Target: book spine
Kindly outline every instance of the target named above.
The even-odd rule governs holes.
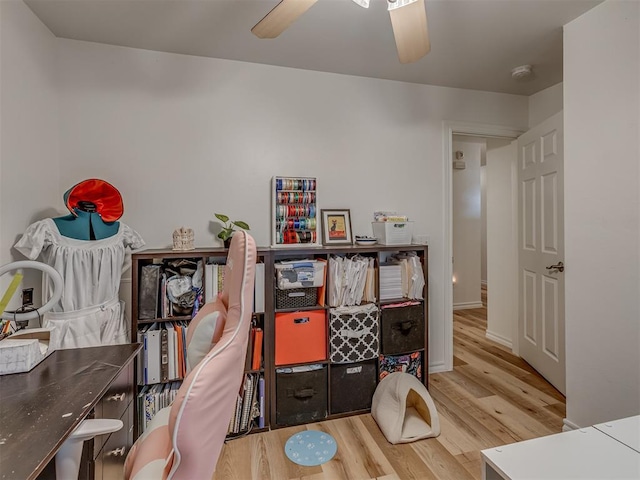
[[[260,369],[262,353],[263,331],[261,328],[255,328],[255,334],[253,340],[252,370],[258,370]]]
[[[264,428],[265,426],[265,381],[263,376],[260,376],[258,383],[259,407],[260,414],[258,418],[258,428]]]
[[[251,411],[253,391],[253,376],[249,374],[245,376],[245,385],[243,398],[241,419],[239,431],[243,431],[247,430],[248,426],[249,419],[249,415]]]
[[[213,289],[213,285],[214,265],[210,264],[205,264],[205,303],[211,302],[211,301],[215,300]]]
[[[169,359],[168,336],[168,332],[166,328],[162,328],[161,332],[160,349],[160,377],[162,382],[167,382],[169,378]]]

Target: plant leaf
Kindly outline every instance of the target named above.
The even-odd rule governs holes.
[[[232,235],[233,229],[231,228],[224,228],[218,233],[217,237],[223,240],[223,241],[227,239]]]
[[[215,217],[219,219],[220,220],[225,223],[229,221],[229,217],[223,214],[215,213]]]
[[[250,228],[248,224],[246,222],[242,221],[234,221],[233,224],[245,230],[250,230]]]

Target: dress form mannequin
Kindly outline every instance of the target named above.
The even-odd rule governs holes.
[[[119,226],[119,221],[109,222],[105,222],[97,211],[95,203],[88,201],[80,201],[76,208],[72,209],[74,213],[62,217],[58,217],[53,219],[61,235],[80,240],[101,240],[113,236],[118,232]]]
[[[122,197],[115,187],[100,179],[89,179],[79,183],[66,192],[63,198],[71,215],[40,220],[30,225],[21,239],[15,244],[15,248],[31,260],[37,259],[55,268],[64,280],[63,293],[59,301],[43,318],[43,326],[52,329],[50,345],[53,349],[95,346],[108,344],[129,343],[129,330],[124,317],[124,309],[118,297],[122,272],[128,267],[127,250],[141,248],[145,244],[140,235],[124,223],[118,221],[123,213]],[[49,286],[46,281],[42,291],[46,298]]]

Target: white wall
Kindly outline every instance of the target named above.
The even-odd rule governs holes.
[[[583,426],[640,413],[640,146],[639,142],[640,122],[640,3],[636,1],[606,1],[565,26],[564,35],[565,203],[567,414],[567,423]]]
[[[197,246],[217,245],[213,212],[222,212],[249,223],[258,245],[270,245],[270,178],[275,175],[316,176],[319,183],[318,201],[320,208],[350,208],[354,234],[369,233],[372,211],[387,208],[408,214],[416,222],[414,233],[430,235],[430,364],[436,369],[444,366],[444,203],[442,149],[442,121],[447,119],[524,128],[527,123],[528,98],[524,97],[429,86],[123,48],[62,39],[58,41],[60,88],[61,191],[86,177],[102,177],[120,188],[126,205],[123,221],[140,232],[150,248],[170,245],[172,231],[182,225],[194,228]]]
[[[487,273],[488,292],[487,337],[509,347],[514,346],[518,312],[518,286],[517,215],[517,181],[516,170],[517,148],[515,141],[488,138],[487,143],[486,181],[487,185]]]
[[[484,138],[478,138],[455,135],[452,142],[453,155],[452,162],[455,158],[455,152],[460,151],[464,154],[465,169],[454,169],[452,173],[452,212],[453,275],[456,280],[453,290],[453,309],[477,308],[482,306],[481,297],[481,197],[480,170],[486,142]]]
[[[57,104],[55,79],[56,39],[21,0],[1,0],[0,5],[0,246],[0,266],[15,260],[25,260],[12,246],[19,236],[32,221],[50,215],[52,205],[62,204],[62,194],[59,190],[58,178],[59,174]],[[22,286],[40,288],[39,276],[32,271],[26,271]],[[9,280],[9,276],[3,276],[0,291],[4,292],[4,287]],[[19,295],[15,295],[11,307],[19,305]]]
[[[486,176],[486,165],[481,165],[480,170],[481,207],[480,223],[481,225],[481,281],[485,285],[487,281],[487,232],[486,211],[487,207]]]
[[[563,109],[563,83],[558,83],[529,97],[529,128],[532,128],[548,118],[559,112]]]

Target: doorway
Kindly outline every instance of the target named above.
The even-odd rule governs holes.
[[[454,152],[453,147],[453,138],[454,134],[495,139],[513,140],[523,133],[523,131],[501,126],[469,123],[463,122],[444,122],[443,126],[444,180],[444,250],[445,258],[450,258],[451,262],[445,262],[443,285],[444,302],[445,362],[445,370],[451,370],[453,366],[453,263],[453,225],[452,216],[453,192],[452,185]],[[517,355],[517,343],[511,346]]]
[[[453,254],[453,219],[452,182],[455,153],[453,146],[454,135],[460,134],[517,140],[495,150],[508,157],[510,176],[504,183],[510,191],[511,202],[507,201],[513,220],[511,230],[504,233],[508,250],[500,251],[505,268],[497,278],[503,280],[505,292],[497,292],[491,279],[490,254],[487,255],[487,280],[490,285],[487,336],[491,339],[492,291],[497,298],[514,299],[516,311],[506,316],[507,335],[503,340],[510,338],[512,351],[530,363],[560,391],[564,391],[564,326],[563,279],[558,276],[564,268],[561,262],[563,240],[562,215],[562,112],[546,120],[526,133],[489,125],[458,124],[454,122],[444,122],[445,198],[445,253]],[[451,289],[446,288],[445,297],[445,335],[450,335],[445,346],[452,354],[453,330],[453,283]],[[455,258],[450,254],[451,262],[445,262],[445,286],[452,278]],[[533,252],[541,259],[533,266],[526,263]],[[529,178],[529,171],[533,168],[535,175]],[[508,311],[513,312],[514,305],[508,305]],[[502,343],[498,335],[494,339]],[[492,192],[489,184],[487,191]]]
[[[517,151],[512,139],[454,134],[452,138],[452,191],[453,311],[482,309],[486,337],[513,350],[514,327],[517,316],[517,251],[516,180],[515,172]]]
[[[452,241],[453,259],[452,263],[453,301],[453,310],[477,309],[482,307],[481,294],[482,281],[486,281],[486,221],[484,196],[482,178],[486,163],[486,138],[478,136],[465,136],[454,134],[452,141],[453,154],[452,163]]]

